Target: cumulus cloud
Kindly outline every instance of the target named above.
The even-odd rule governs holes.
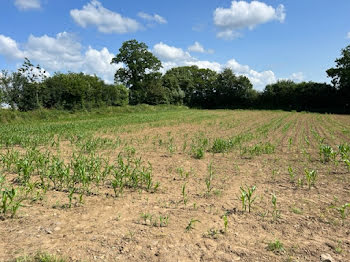
[[[2,35],[0,35],[0,54],[4,55],[5,58],[9,60],[13,60],[22,59],[24,58],[24,54],[19,48],[17,43],[12,38]]]
[[[213,54],[215,50],[211,49],[206,50],[200,43],[196,41],[193,45],[189,46],[187,50],[190,52],[206,53]]]
[[[38,9],[42,8],[41,7],[41,5],[40,0],[15,0],[15,2],[14,3],[17,8],[21,10]]]
[[[214,19],[214,23],[220,31],[216,36],[220,38],[231,39],[236,38],[240,34],[236,31],[247,28],[251,30],[258,25],[261,24],[276,20],[280,22],[284,22],[286,15],[284,5],[280,5],[276,8],[268,5],[262,2],[256,1],[249,2],[243,1],[231,1],[231,8],[224,8],[220,7],[215,10],[213,15]]]
[[[293,73],[290,77],[289,79],[290,79],[296,82],[300,82],[304,81],[304,77],[305,79],[303,72],[295,72],[297,73]]]
[[[16,41],[6,36],[0,35],[0,54],[12,60],[21,60],[25,57],[29,58],[34,63],[38,63],[44,68],[52,72],[57,71],[62,71],[83,72],[91,75],[95,74],[107,82],[112,83],[114,79],[114,74],[116,70],[122,66],[122,64],[109,64],[114,56],[107,48],[102,48],[100,51],[90,47],[84,52],[81,44],[76,39],[74,35],[66,32],[62,32],[53,37],[45,35],[38,37],[30,35],[27,41],[23,46],[23,50],[19,49]]]
[[[144,12],[140,12],[139,11],[138,16],[141,18],[150,22],[155,22],[161,24],[166,24],[167,22],[167,20],[163,17],[157,14],[151,15]]]
[[[90,25],[96,26],[98,30],[103,33],[116,33],[121,34],[130,32],[134,32],[141,29],[141,25],[135,20],[130,18],[124,17],[118,13],[114,12],[103,7],[101,3],[97,0],[93,0],[85,6],[80,10],[76,9],[71,10],[70,13],[71,16],[77,24],[84,28]]]
[[[162,42],[160,42],[153,47],[153,52],[162,62],[163,67],[161,71],[163,73],[170,69],[174,67],[183,66],[190,66],[195,65],[201,68],[208,68],[217,72],[221,71],[225,68],[231,68],[236,75],[243,75],[249,78],[252,83],[256,89],[261,90],[268,84],[275,83],[277,80],[275,75],[273,71],[269,70],[263,71],[260,72],[252,69],[247,65],[243,65],[238,62],[234,59],[232,59],[223,64],[213,61],[199,60],[192,56],[188,53],[179,48],[172,46],[167,45]]]
[[[273,71],[270,70],[258,72],[258,71],[252,69],[247,65],[242,65],[235,60],[236,59],[231,59],[226,63],[225,67],[232,69],[235,74],[239,75],[243,75],[249,78],[252,83],[256,89],[261,90],[268,84],[271,84],[276,82],[277,80],[275,75]]]
[[[165,44],[161,42],[153,46],[153,53],[162,60],[165,61],[179,61],[190,60],[192,59],[189,53],[184,51],[180,48],[179,48]]]

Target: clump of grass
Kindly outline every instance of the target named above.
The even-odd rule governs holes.
[[[278,255],[284,253],[285,251],[283,243],[278,240],[273,241],[275,242],[269,242],[267,246],[267,250],[272,252]]]

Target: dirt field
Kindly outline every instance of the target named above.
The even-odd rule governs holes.
[[[13,124],[0,127],[1,146],[0,167],[2,204],[12,188],[17,189],[12,202],[7,199],[8,209],[0,211],[0,261],[10,261],[44,252],[61,257],[68,261],[319,261],[322,254],[328,254],[336,261],[350,261],[350,205],[350,164],[349,160],[350,116],[272,111],[219,110],[215,111],[181,109],[164,112],[129,113],[114,116],[79,119],[72,121],[46,121],[27,124]]]

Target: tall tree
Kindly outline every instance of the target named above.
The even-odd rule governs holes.
[[[159,77],[155,74],[162,66],[160,60],[156,57],[148,50],[148,46],[144,43],[140,42],[140,43],[136,40],[130,40],[123,43],[122,47],[119,49],[119,53],[112,59],[111,63],[114,64],[123,63],[125,67],[118,69],[115,74],[115,82],[124,84],[130,91],[130,102],[134,104],[141,103],[145,102],[145,97],[147,93],[147,86],[152,80],[152,74],[154,74],[155,78]]]
[[[336,66],[335,68],[331,68],[326,71],[327,75],[332,78],[332,84],[338,89],[340,98],[341,98],[341,102],[345,108],[349,109],[350,107],[350,52],[350,46],[349,44],[346,48],[342,49],[341,53],[342,57],[335,59]]]

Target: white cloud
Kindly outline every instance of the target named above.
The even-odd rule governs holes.
[[[21,60],[25,57],[29,58],[34,63],[38,63],[44,68],[52,72],[55,71],[61,71],[65,72],[69,71],[76,72],[83,72],[91,75],[95,74],[110,84],[114,81],[114,72],[123,65],[119,64],[109,64],[114,56],[107,48],[102,48],[101,50],[97,50],[90,47],[84,52],[82,52],[83,46],[75,39],[74,35],[66,32],[62,32],[53,37],[45,35],[38,37],[30,35],[27,42],[23,46],[23,50],[19,50],[17,42],[6,36],[0,35],[0,53],[6,57],[13,60]]]
[[[241,33],[231,30],[227,29],[222,31],[221,31],[217,33],[217,37],[220,38],[227,40],[232,40],[238,38],[242,36]]]
[[[200,43],[196,41],[194,44],[188,47],[188,51],[193,52],[205,53],[205,49],[204,48]]]
[[[141,25],[137,21],[133,19],[121,16],[120,14],[104,8],[100,2],[96,0],[91,0],[91,2],[84,6],[81,10],[75,9],[71,10],[70,13],[71,16],[77,24],[84,28],[90,25],[96,26],[99,31],[103,33],[116,33],[121,34],[130,32],[134,32],[141,29]]]
[[[12,38],[4,36],[5,35],[0,35],[0,54],[4,55],[6,59],[13,60],[19,59],[23,59],[24,57],[24,56],[23,52],[19,49],[18,44]]]
[[[304,72],[295,72],[297,73],[293,73],[290,77],[290,79],[296,82],[301,82],[303,81],[305,77],[303,73]]]
[[[162,60],[167,61],[173,61],[186,60],[190,60],[192,59],[189,53],[184,51],[180,48],[175,47],[167,45],[162,42],[158,43],[159,44],[154,45],[153,50],[152,50],[154,54]]]
[[[247,65],[242,65],[238,63],[235,59],[231,59],[226,63],[225,67],[230,68],[232,69],[235,74],[239,75],[243,75],[249,78],[252,83],[256,89],[261,90],[268,84],[271,84],[276,82],[277,80],[275,75],[273,71],[270,70],[264,71],[259,72],[252,69]]]
[[[14,3],[17,8],[21,10],[38,9],[42,8],[41,7],[40,0],[15,0],[15,2]]]
[[[247,65],[243,65],[239,63],[234,59],[229,60],[226,64],[222,64],[214,61],[207,61],[199,60],[189,54],[185,52],[180,48],[169,46],[161,42],[153,46],[153,52],[162,62],[163,67],[160,72],[164,73],[168,70],[174,67],[183,66],[190,66],[195,65],[201,68],[208,68],[214,71],[219,72],[226,68],[231,68],[236,75],[243,75],[248,77],[254,86],[254,88],[258,90],[262,90],[268,84],[275,83],[277,80],[275,74],[270,70],[263,71],[259,72],[252,69]]]
[[[262,2],[256,1],[249,2],[243,1],[232,1],[230,8],[226,8],[218,7],[214,12],[214,24],[218,27],[220,31],[217,35],[218,38],[232,39],[237,37],[237,30],[248,28],[252,30],[255,26],[275,20],[282,22],[285,20],[286,15],[284,5],[279,5],[276,9]]]
[[[138,16],[141,18],[151,22],[155,22],[161,24],[166,24],[167,22],[167,20],[163,17],[157,14],[151,15],[144,12],[140,12],[139,11]]]

